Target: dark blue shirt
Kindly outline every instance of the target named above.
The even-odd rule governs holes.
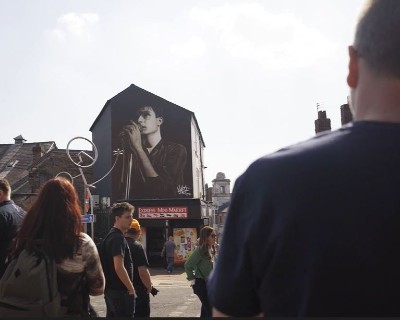
[[[255,161],[236,182],[221,245],[221,251],[209,283],[209,294],[212,305],[222,312],[233,316],[251,316],[262,312],[267,316],[400,316],[400,124],[366,122],[358,122],[334,132],[317,136],[307,141],[284,149]]]

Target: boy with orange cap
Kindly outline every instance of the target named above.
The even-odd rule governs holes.
[[[135,317],[150,317],[150,294],[152,286],[149,270],[148,269],[149,265],[148,260],[142,245],[138,240],[141,234],[141,228],[139,222],[135,219],[133,219],[129,228],[125,235],[127,241],[129,246],[132,258],[134,270],[133,275],[133,282],[137,295],[135,311]]]

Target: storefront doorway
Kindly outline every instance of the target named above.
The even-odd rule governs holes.
[[[161,227],[148,227],[146,233],[147,251],[147,255],[149,263],[151,267],[160,267],[164,266],[164,262],[161,256],[161,252],[165,241],[165,229]]]

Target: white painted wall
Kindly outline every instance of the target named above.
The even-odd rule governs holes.
[[[192,151],[193,185],[193,198],[202,198],[203,194],[203,187],[204,183],[203,176],[203,162],[204,146],[201,139],[200,134],[195,121],[192,116],[191,123],[191,142],[192,148],[191,153]]]

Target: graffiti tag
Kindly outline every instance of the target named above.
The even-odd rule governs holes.
[[[178,185],[177,187],[177,191],[179,195],[191,196],[190,195],[190,188],[186,185]]]

